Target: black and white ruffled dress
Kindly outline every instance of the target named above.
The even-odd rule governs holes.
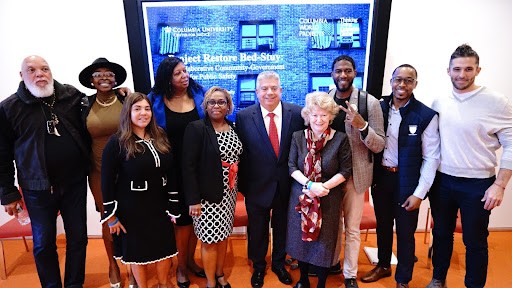
[[[120,147],[118,138],[114,134],[105,147],[102,159],[102,185],[105,213],[102,217],[102,223],[115,214],[128,233],[121,232],[119,236],[113,235],[115,248],[114,256],[126,264],[133,264],[144,265],[160,261],[177,255],[177,251],[173,225],[169,216],[177,214],[177,193],[173,187],[174,179],[169,179],[167,175],[173,175],[169,170],[172,166],[172,158],[170,153],[162,154],[155,149],[151,140],[142,140],[136,141],[144,146],[144,151],[127,160],[126,159],[126,151]]]
[[[237,178],[234,179],[235,184],[232,190],[229,186],[229,179],[230,165],[239,161],[239,157],[242,152],[242,144],[234,130],[232,129],[226,132],[216,132],[220,151],[221,161],[229,165],[223,165],[222,169],[223,177],[223,197],[221,203],[215,203],[202,199],[201,202],[201,216],[193,216],[194,231],[200,241],[208,244],[217,243],[226,239],[233,231],[234,216],[237,194]]]

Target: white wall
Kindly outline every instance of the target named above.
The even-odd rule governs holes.
[[[480,54],[482,70],[476,82],[508,94],[507,68],[512,67],[512,58],[509,53],[512,49],[512,40],[507,28],[512,27],[512,19],[507,15],[512,9],[512,1],[502,0],[465,0],[426,1],[394,0],[392,6],[384,86],[384,94],[390,94],[389,79],[393,69],[400,64],[409,63],[416,67],[419,73],[419,83],[415,92],[418,98],[429,105],[436,95],[449,93],[451,86],[446,70],[451,52],[459,45],[467,42]],[[37,54],[45,58],[50,64],[55,79],[63,83],[70,83],[89,95],[95,91],[82,87],[78,80],[78,73],[98,57],[105,57],[124,66],[129,74],[124,85],[133,88],[133,83],[122,0],[55,1],[23,0],[1,0],[0,5],[0,37],[1,41],[0,100],[16,91],[20,78],[18,74],[22,59],[29,55]],[[495,228],[512,228],[512,204],[509,187],[505,196],[504,204],[492,212],[490,227]],[[89,222],[88,228],[91,235],[100,235],[98,219],[90,193],[88,210]],[[424,202],[420,213],[419,228],[424,227],[427,202]],[[5,213],[0,211],[0,224],[10,218]]]

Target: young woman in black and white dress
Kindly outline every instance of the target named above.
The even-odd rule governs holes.
[[[101,222],[107,222],[114,239],[117,250],[115,254],[124,264],[130,264],[139,288],[147,288],[147,264],[156,263],[156,267],[159,287],[167,287],[167,280],[171,262],[171,257],[177,255],[176,244],[172,222],[177,216],[177,193],[174,188],[175,179],[169,178],[172,161],[170,145],[163,129],[157,126],[153,116],[149,99],[143,93],[132,93],[126,99],[121,112],[119,131],[111,137],[103,152],[102,163],[102,187],[104,211]]]

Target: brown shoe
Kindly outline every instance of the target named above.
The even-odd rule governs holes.
[[[361,279],[362,282],[367,283],[374,282],[382,278],[386,277],[390,277],[392,273],[390,268],[385,268],[380,266],[376,266],[376,267],[364,275]]]

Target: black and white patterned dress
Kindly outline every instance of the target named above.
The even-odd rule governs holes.
[[[217,243],[226,239],[231,234],[233,229],[234,215],[237,193],[237,179],[235,179],[235,184],[233,189],[229,189],[229,172],[230,168],[222,166],[223,180],[223,197],[221,203],[215,203],[202,199],[201,202],[201,215],[193,218],[194,229],[195,233],[200,241],[208,244]],[[231,164],[235,163],[239,161],[239,157],[242,152],[242,144],[234,130],[232,129],[226,132],[216,132],[222,161]]]

